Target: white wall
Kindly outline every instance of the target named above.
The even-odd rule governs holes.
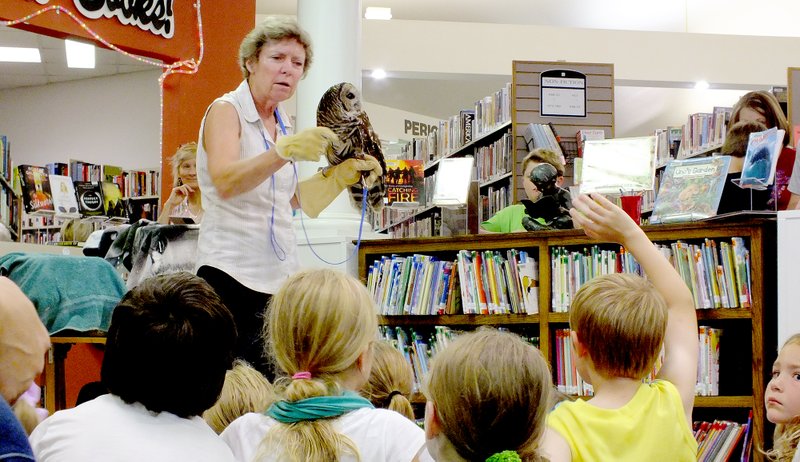
[[[412,134],[412,129],[406,129],[406,121],[416,122],[429,125],[438,125],[439,119],[392,108],[386,106],[364,102],[363,107],[369,116],[372,126],[381,139],[386,140],[410,140],[415,136],[420,136]],[[466,106],[470,102],[465,102]]]
[[[671,82],[685,83],[705,80],[711,83],[730,85],[787,85],[787,67],[800,65],[797,50],[800,46],[800,37],[763,37],[667,32],[650,32],[586,29],[500,24],[391,20],[391,21],[363,21],[363,68],[368,69],[382,68],[389,72],[423,72],[510,75],[512,60],[558,61],[614,63],[616,80]]]
[[[700,112],[711,112],[714,106],[732,107],[747,90],[721,90],[715,89],[701,90],[674,88],[648,87],[615,86],[615,137],[643,136],[652,134],[654,129],[685,124],[689,114]]]
[[[15,89],[0,92],[0,133],[8,136],[11,143],[11,156],[15,165],[24,164],[42,165],[52,162],[66,162],[71,159],[94,163],[108,163],[131,169],[160,167],[160,111],[158,79],[160,71],[148,71],[114,76]]]

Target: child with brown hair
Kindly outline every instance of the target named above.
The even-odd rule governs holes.
[[[562,402],[549,416],[543,448],[551,461],[692,461],[696,459],[697,445],[690,428],[698,359],[698,329],[693,299],[687,286],[669,262],[661,255],[638,225],[621,209],[599,194],[578,196],[570,212],[576,225],[582,227],[589,238],[619,243],[637,259],[649,279],[627,274],[614,274],[594,278],[578,291],[570,309],[571,338],[577,368],[582,378],[593,385],[595,394],[589,401]],[[643,383],[663,346],[665,351],[663,365],[654,383]]]
[[[490,462],[543,461],[539,448],[553,387],[549,369],[540,352],[515,334],[489,329],[482,329],[461,335],[434,358],[425,389],[426,398],[425,429],[429,450],[436,461],[485,461]]]
[[[361,395],[370,400],[375,407],[384,408],[398,412],[413,421],[415,419],[413,409],[410,402],[413,382],[413,371],[410,364],[399,350],[386,341],[378,341],[373,346],[373,361],[369,380],[361,391]]]
[[[765,453],[770,461],[790,462],[800,461],[800,452],[796,451],[800,440],[800,334],[795,334],[788,339],[782,347],[777,358],[772,367],[772,378],[768,384],[765,393],[765,403],[767,420],[775,424],[773,449]]]
[[[378,328],[374,305],[365,286],[347,274],[328,269],[311,269],[292,274],[272,298],[265,327],[270,356],[285,376],[276,381],[281,397],[264,413],[248,413],[229,425],[221,436],[240,461],[297,461],[308,462],[355,461],[370,462],[393,461],[410,461],[417,456],[422,460],[430,460],[424,449],[424,433],[420,428],[399,414],[385,409],[375,409],[370,402],[356,393],[368,381],[372,359],[372,346],[377,339]]]
[[[556,168],[557,180],[556,184],[560,186],[563,182],[565,170],[564,166],[559,157],[554,151],[540,147],[530,152],[522,161],[523,177],[523,186],[527,197],[521,200],[520,203],[507,206],[499,211],[489,219],[481,223],[479,233],[499,233],[522,232],[527,231],[522,223],[523,216],[529,215],[528,210],[533,208],[533,204],[539,200],[542,194],[535,186],[530,178],[531,173],[535,167],[541,164],[548,164]],[[539,216],[530,216],[537,219]],[[537,212],[529,212],[536,215]]]
[[[226,372],[225,379],[220,396],[215,404],[204,412],[202,417],[217,434],[221,433],[229,424],[237,418],[249,412],[264,412],[275,399],[275,393],[272,385],[266,377],[243,360],[237,359],[234,363],[233,368]]]

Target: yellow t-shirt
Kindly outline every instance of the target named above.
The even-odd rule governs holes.
[[[581,400],[561,403],[548,417],[547,424],[566,440],[571,450],[573,462],[637,461],[660,462],[696,462],[697,444],[686,420],[679,392],[672,383],[660,379],[651,383],[642,385],[631,400],[623,407],[616,409],[603,409]]]

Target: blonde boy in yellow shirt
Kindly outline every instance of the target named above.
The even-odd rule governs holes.
[[[696,315],[691,293],[671,264],[656,249],[642,230],[618,207],[598,193],[574,199],[571,213],[576,227],[582,227],[588,236],[599,241],[620,243],[635,257],[645,271],[647,279],[632,275],[616,274],[595,278],[578,291],[570,309],[571,338],[578,371],[585,380],[593,385],[595,395],[591,400],[561,403],[549,416],[543,447],[552,462],[570,461],[603,462],[610,461],[687,462],[696,460],[697,445],[690,430],[698,356],[698,332]],[[666,358],[655,382],[647,383],[641,381],[652,369],[663,344]]]

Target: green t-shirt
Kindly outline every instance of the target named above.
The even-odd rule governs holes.
[[[522,232],[526,231],[522,224],[522,219],[526,214],[526,210],[524,204],[515,204],[503,208],[488,220],[481,223],[481,227],[488,231],[501,233]]]

